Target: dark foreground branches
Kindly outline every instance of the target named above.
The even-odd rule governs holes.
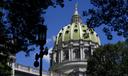
[[[94,8],[90,9],[86,12],[84,10],[83,14],[84,16],[86,15],[90,16],[89,17],[87,21],[87,25],[91,28],[93,28],[101,26],[105,27],[103,29],[103,30],[105,33],[108,39],[111,40],[113,37],[112,33],[113,31],[117,33],[118,36],[122,36],[127,39],[128,39],[128,0],[90,0],[91,4],[94,5]]]
[[[123,42],[120,42],[116,44],[108,44],[100,47],[96,49],[93,55],[89,58],[88,62],[87,71],[87,75],[90,76],[127,76],[128,74],[128,47],[127,43]]]
[[[51,6],[56,7],[54,6],[59,5],[62,7],[64,6],[63,1],[64,0],[0,0],[0,76],[10,76],[11,70],[11,68],[6,64],[11,61],[9,59],[10,54],[13,55],[20,51],[23,51],[27,53],[27,55],[30,51],[34,50],[33,47],[31,48],[32,45],[34,45],[38,46],[43,47],[43,46],[46,42],[46,38],[47,28],[45,24],[44,23],[44,19],[43,15],[48,7]]]

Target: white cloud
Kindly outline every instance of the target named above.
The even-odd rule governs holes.
[[[53,35],[52,38],[48,38],[47,40],[47,44],[53,41],[54,43],[56,36]]]
[[[52,46],[48,51],[50,53],[52,53],[52,48],[53,50]]]
[[[51,42],[53,40],[50,38],[47,39],[47,44]]]
[[[52,46],[51,48],[49,48],[47,57],[45,54],[44,57],[43,59],[49,63],[50,63],[50,53],[52,53],[52,48],[53,50]],[[47,43],[45,44],[50,44],[54,42],[56,37],[54,34],[52,37],[47,39]],[[53,46],[54,46],[54,45],[53,44]]]
[[[54,48],[50,48],[48,51],[48,55],[44,55],[44,60],[46,60],[49,64],[50,62],[50,53],[52,53],[52,49]]]
[[[56,36],[54,36],[52,37],[54,42],[55,42],[56,38]]]

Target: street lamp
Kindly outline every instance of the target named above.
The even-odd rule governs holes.
[[[42,62],[43,56],[48,54],[48,50],[47,46],[44,50],[44,46],[46,43],[46,39],[47,27],[43,25],[39,25],[38,36],[38,43],[40,46],[40,53],[39,54],[37,53],[36,52],[34,66],[36,67],[40,66],[40,76],[42,76]],[[39,64],[38,59],[40,59],[40,63]]]

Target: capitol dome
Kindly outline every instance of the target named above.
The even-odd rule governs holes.
[[[100,45],[100,41],[99,38],[97,34],[92,28],[88,28],[87,25],[83,24],[82,25],[82,21],[78,13],[77,9],[76,7],[74,15],[72,16],[71,23],[65,26],[61,29],[57,35],[55,43],[57,46],[59,43],[66,42],[73,40],[82,40],[91,41],[96,43]]]
[[[73,15],[71,19],[71,20],[70,24],[67,25],[62,28],[59,32],[56,37],[55,44],[51,54],[51,62],[50,64],[51,76],[86,76],[87,66],[87,62],[88,58],[92,55],[96,48],[99,47],[100,43],[100,40],[97,34],[92,28],[88,28],[87,25],[83,24],[81,19],[78,13],[77,9],[77,5],[76,5],[74,14]]]

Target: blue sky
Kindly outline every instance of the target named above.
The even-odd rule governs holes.
[[[78,9],[79,13],[81,16],[83,23],[87,24],[84,22],[86,21],[86,17],[82,17],[82,11],[85,10],[86,10],[93,7],[90,3],[89,0],[74,0],[70,1],[66,0],[65,5],[65,6],[66,7],[62,8],[59,6],[55,7],[57,8],[49,7],[48,10],[46,12],[45,16],[44,14],[45,20],[45,24],[46,24],[48,28],[47,37],[47,42],[46,46],[50,49],[49,50],[50,53],[54,45],[54,38],[62,27],[63,27],[70,23],[72,15],[73,15],[74,11],[75,3],[78,3]],[[27,66],[31,66],[33,67],[34,60],[35,54],[36,53],[40,52],[39,51],[39,49],[38,47],[35,51],[31,52],[30,51],[30,55],[29,57],[25,57],[25,53],[23,52],[21,52],[17,53],[16,58],[16,63],[22,64]],[[109,43],[115,43],[119,41],[122,41],[123,39],[122,37],[116,36],[116,33],[113,33],[114,37],[113,36],[113,40],[107,40],[107,39],[103,32],[102,33],[102,28],[104,27],[98,27],[100,28],[95,28],[95,29],[98,34],[100,38],[102,46],[103,45]],[[48,70],[49,66],[49,55],[47,56],[45,56],[43,60],[44,63],[43,64],[44,70]]]

